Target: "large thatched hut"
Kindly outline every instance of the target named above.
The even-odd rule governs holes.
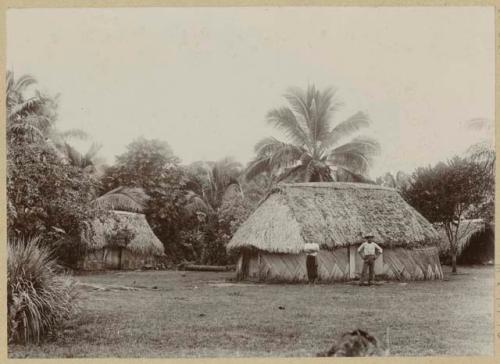
[[[356,250],[362,242],[362,234],[368,231],[375,235],[375,241],[385,250],[375,265],[375,273],[388,279],[422,280],[427,279],[441,279],[443,275],[438,255],[439,234],[427,220],[403,200],[396,190],[375,185],[354,183],[298,183],[281,185],[274,189],[237,231],[227,246],[228,251],[238,250],[240,255],[237,265],[237,275],[241,279],[292,281],[303,281],[307,280],[305,244],[316,243],[321,247],[317,257],[319,279],[323,281],[344,281],[359,277],[362,267],[362,262]]]
[[[481,219],[467,219],[460,222],[457,233],[457,263],[462,265],[479,264],[492,264],[494,260],[494,225],[486,222]],[[444,228],[441,224],[436,224],[436,229],[439,233],[441,237],[439,248],[440,259],[443,264],[451,264],[450,244]]]
[[[111,211],[104,217],[95,219],[83,235],[82,238],[86,246],[86,252],[83,257],[78,263],[78,268],[85,270],[118,269],[138,269],[150,264],[154,264],[158,257],[164,254],[164,248],[162,243],[156,236],[152,230],[143,214],[120,211]]]

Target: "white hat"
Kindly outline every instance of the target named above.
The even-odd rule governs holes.
[[[368,237],[374,238],[375,236],[374,234],[370,232],[367,232],[363,234],[363,238],[370,238]]]
[[[306,243],[304,246],[304,251],[307,252],[314,253],[319,251],[319,245],[316,243]]]

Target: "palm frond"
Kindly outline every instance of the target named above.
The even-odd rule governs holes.
[[[63,143],[63,148],[62,150],[66,160],[70,165],[79,167],[80,165],[81,167],[83,157],[81,153],[74,148],[74,147],[67,143]]]
[[[272,169],[270,165],[270,157],[258,157],[249,163],[249,164],[245,171],[244,176],[245,180],[248,181],[252,180],[263,173],[270,173]]]
[[[485,118],[472,118],[474,119],[467,120],[465,123],[466,127],[472,130],[483,130],[492,131],[494,128],[494,124],[493,120]]]
[[[260,141],[255,144],[254,149],[255,153],[260,157],[264,157],[265,156],[270,157],[276,150],[280,149],[283,144],[283,142],[282,142],[277,139],[273,137],[267,137],[260,140]]]
[[[368,157],[372,157],[380,153],[380,144],[375,140],[371,138],[365,137],[358,137],[349,142],[344,144],[336,148],[332,149],[330,154],[340,154],[346,152],[356,152],[360,153],[364,155],[368,158]]]
[[[361,129],[370,125],[370,121],[368,116],[362,112],[357,112],[357,113],[348,118],[337,125],[329,132],[327,136],[324,140],[321,147],[325,150],[335,145],[343,138],[348,137]]]
[[[335,173],[335,177],[337,182],[349,182],[366,183],[375,184],[375,182],[371,180],[362,174],[358,173],[347,167],[341,166],[337,166],[336,169]]]
[[[270,159],[270,164],[273,169],[278,169],[288,168],[294,166],[299,163],[300,159],[304,152],[304,149],[296,146],[292,144],[283,143],[281,147],[274,152]]]
[[[186,191],[185,197],[186,199],[186,203],[184,207],[185,210],[188,215],[193,216],[198,213],[201,212],[208,215],[215,213],[213,209],[207,201],[206,201],[200,196],[193,191]]]
[[[85,153],[84,158],[88,159],[86,160],[92,161],[97,155],[102,148],[102,144],[94,142],[93,142],[90,147],[88,151]]]
[[[287,106],[282,108],[276,109],[271,110],[267,115],[267,120],[268,122],[284,132],[287,137],[293,142],[299,145],[302,145],[310,143],[307,134],[304,130],[300,125],[294,113]]]
[[[18,117],[22,115],[29,114],[27,113],[32,112],[35,107],[43,103],[44,99],[37,97],[33,97],[25,101],[14,106],[9,112],[7,118],[8,121],[14,120]]]
[[[88,140],[89,136],[90,135],[86,132],[80,129],[68,129],[70,130],[63,131],[58,133],[61,138],[63,139],[74,138],[80,140]]]
[[[333,113],[336,111],[341,104],[334,99],[335,92],[332,88],[328,88],[321,92],[313,89],[312,92],[310,108],[310,128],[311,139],[316,142],[321,141],[328,137],[330,130],[330,124]]]
[[[14,89],[14,75],[12,71],[11,70],[7,70],[6,75],[6,95],[8,99],[10,95],[12,98],[13,94],[12,96]]]
[[[43,133],[40,130],[40,129],[35,126],[30,124],[19,123],[15,123],[11,125],[10,125],[7,130],[10,133],[17,134],[21,134],[29,136],[32,140],[34,140],[38,138],[43,139],[44,137]]]
[[[281,182],[285,181],[289,178],[293,177],[297,178],[297,175],[301,175],[300,181],[304,181],[304,174],[305,166],[301,164],[298,165],[290,168],[285,169],[282,174],[278,175],[277,182]]]
[[[310,103],[308,100],[309,91],[307,94],[301,89],[297,87],[290,87],[283,96],[284,96],[291,106],[293,111],[297,114],[302,116],[302,121],[304,122],[303,129],[309,129],[310,111]]]
[[[339,166],[350,169],[356,173],[365,174],[372,163],[373,156],[379,153],[380,149],[378,142],[369,138],[356,138],[349,143],[344,144],[332,150],[328,156],[328,161],[330,164]]]
[[[339,167],[347,168],[360,174],[365,174],[368,170],[371,163],[370,159],[363,154],[355,151],[349,151],[330,155],[327,162],[331,165]]]
[[[33,84],[37,83],[36,79],[31,75],[27,74],[25,74],[15,81],[14,86],[14,91],[18,93],[20,93],[24,92],[26,88]]]
[[[93,204],[100,208],[110,210],[120,210],[134,212],[143,212],[149,199],[149,197],[142,188],[118,187],[93,200]]]

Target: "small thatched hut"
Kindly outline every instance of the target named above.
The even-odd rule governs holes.
[[[156,236],[152,230],[143,214],[137,213],[118,211],[110,211],[106,217],[94,220],[85,233],[82,239],[86,245],[86,253],[78,264],[79,268],[85,270],[118,269],[138,269],[150,264],[154,264],[158,257],[164,254],[164,248],[162,243]]]
[[[462,265],[475,264],[492,264],[494,260],[494,226],[485,222],[481,219],[472,219],[468,220],[463,220],[460,222],[457,234],[457,263]],[[441,223],[435,226],[441,237],[439,248],[440,259],[443,264],[451,264],[450,242]]]
[[[362,267],[362,262],[356,250],[362,242],[362,233],[369,231],[375,235],[375,241],[385,250],[375,265],[375,273],[388,279],[422,280],[427,279],[441,279],[443,275],[438,255],[439,234],[427,220],[403,200],[396,190],[376,185],[352,183],[298,183],[281,185],[272,191],[234,235],[226,248],[230,251],[237,249],[241,253],[237,265],[237,275],[241,279],[292,281],[307,281],[305,243],[318,243],[321,248],[317,256],[319,279],[323,281],[342,281],[359,277]]]

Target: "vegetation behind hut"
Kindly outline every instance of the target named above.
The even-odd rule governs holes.
[[[450,249],[453,272],[456,272],[457,247],[459,239],[460,226],[468,214],[483,203],[488,196],[485,191],[490,184],[490,175],[476,161],[465,158],[455,157],[446,163],[439,163],[433,167],[419,168],[413,173],[410,185],[403,192],[404,198],[432,223],[441,223],[445,232],[450,245]]]

